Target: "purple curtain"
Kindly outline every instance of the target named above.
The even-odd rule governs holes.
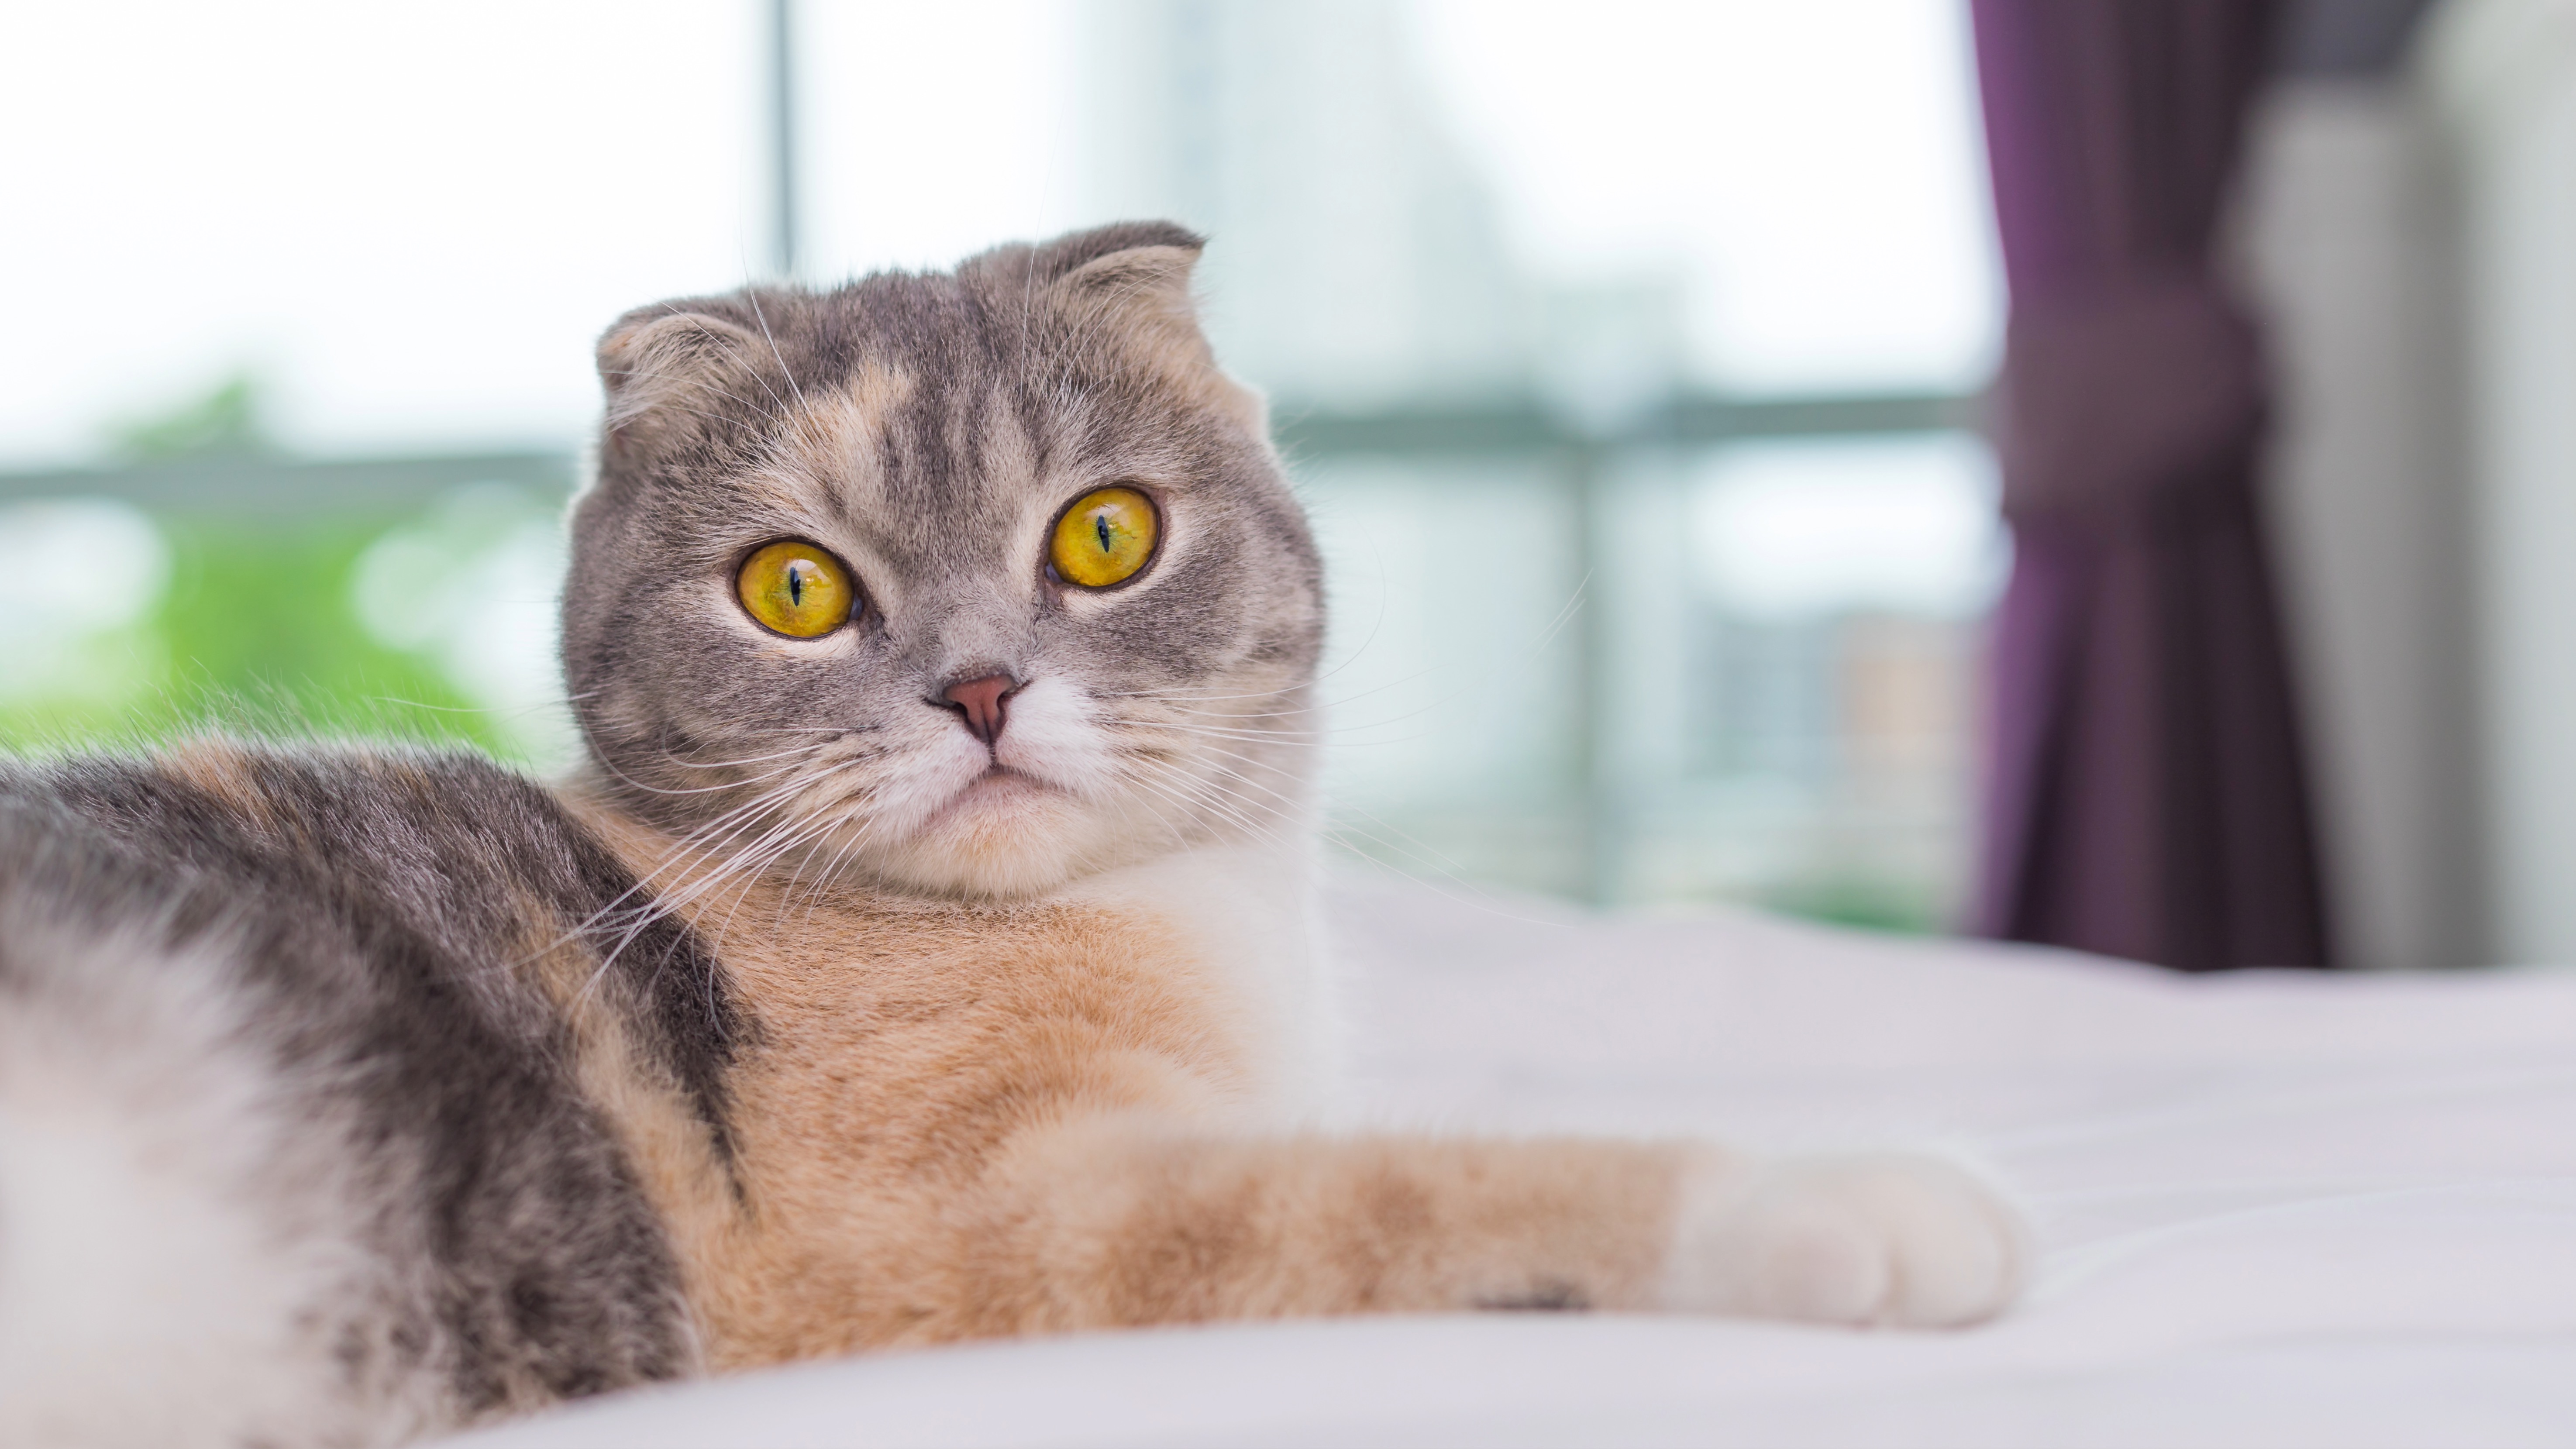
[[[2212,238],[2268,51],[2275,6],[2260,0],[1973,0],[1973,18],[1998,223],[2012,300],[1993,423],[2016,559],[1992,638],[1986,833],[1973,926],[1985,935],[2081,948],[2191,970],[2328,963],[2328,945],[2297,721],[2264,539],[2255,463],[2267,405],[2258,331],[2213,269]]]

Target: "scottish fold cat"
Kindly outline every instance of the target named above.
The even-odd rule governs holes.
[[[572,506],[563,660],[588,759],[551,786],[457,753],[192,739],[149,754],[0,762],[0,1443],[379,1445],[634,1384],[892,1345],[1154,1323],[1371,1312],[1536,1308],[1759,1315],[1857,1325],[1964,1325],[2002,1310],[2023,1271],[2014,1215],[1974,1177],[1930,1156],[1766,1161],[1700,1142],[1350,1135],[1311,1115],[1331,1025],[1307,912],[1320,564],[1254,395],[1217,368],[1189,292],[1200,239],[1168,224],[1129,224],[985,252],[948,273],[874,275],[824,293],[765,287],[636,310],[599,344],[607,403],[594,476]]]

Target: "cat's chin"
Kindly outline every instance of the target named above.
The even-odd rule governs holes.
[[[1083,803],[1066,791],[1017,771],[997,770],[976,779],[930,814],[901,842],[869,853],[868,866],[887,884],[941,895],[991,898],[1022,898],[1048,891],[1101,866],[1095,846],[1100,826]]]
[[[997,826],[1007,829],[1031,813],[1045,809],[1045,802],[1066,800],[1066,792],[1022,771],[995,767],[969,782],[924,821],[923,830],[955,825],[973,829]]]

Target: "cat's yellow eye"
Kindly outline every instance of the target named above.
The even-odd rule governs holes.
[[[1117,584],[1135,575],[1153,555],[1160,525],[1153,503],[1141,492],[1124,486],[1096,490],[1076,501],[1060,518],[1053,533],[1050,558],[1057,575],[1078,586],[1099,588]]]
[[[781,540],[758,549],[741,564],[735,585],[741,606],[755,620],[774,632],[798,638],[814,638],[834,631],[850,618],[858,597],[846,567],[830,553],[805,540]]]

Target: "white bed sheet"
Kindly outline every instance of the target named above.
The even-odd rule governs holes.
[[[1357,1026],[1352,1109],[1365,1120],[1464,1129],[1689,1132],[1782,1149],[1935,1141],[1980,1157],[2026,1199],[2040,1227],[2044,1266],[2028,1303],[1998,1325],[1952,1334],[1865,1333],[1629,1316],[1494,1315],[1163,1330],[883,1355],[612,1399],[463,1441],[485,1449],[893,1445],[2576,1445],[2576,972],[2531,971],[2404,977],[2252,973],[2196,980],[2068,954],[1837,933],[1749,915],[1605,922],[1522,902],[1466,902],[1421,887],[1342,884],[1330,902]]]

